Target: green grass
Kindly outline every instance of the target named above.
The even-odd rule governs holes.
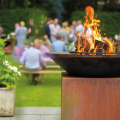
[[[38,83],[35,87],[35,85],[29,85],[28,82],[28,76],[23,74],[22,75],[20,79],[17,84],[16,89],[16,99],[15,106],[18,107],[60,107],[61,105],[61,75],[59,74],[45,74],[44,78],[45,82],[44,84],[43,84],[38,81]],[[9,61],[11,61],[13,65],[14,65],[18,67],[19,65],[19,61],[15,60],[15,58],[13,56],[9,55],[7,55]]]

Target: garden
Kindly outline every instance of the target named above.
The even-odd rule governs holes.
[[[0,0],[0,30],[2,34],[0,41],[0,112],[0,120],[28,120],[60,120],[62,116],[62,120],[80,120],[84,118],[85,120],[94,119],[99,117],[112,120],[112,114],[118,119],[120,118],[119,114],[119,103],[120,99],[119,92],[119,81],[118,77],[120,65],[119,63],[120,41],[120,1],[114,0],[94,0],[96,1],[88,0],[38,0]],[[30,62],[34,64],[34,50],[35,51],[38,58],[40,68],[36,73],[36,69],[27,68],[26,65],[27,51],[25,55],[22,49],[25,51],[29,50],[31,47],[33,51],[28,53],[31,55]],[[18,28],[22,27],[26,28],[26,34],[22,28],[22,33],[26,35],[22,46],[18,41],[18,32],[14,31]],[[42,51],[40,48],[43,44],[49,52],[47,58],[50,56],[54,61],[47,62],[50,64],[45,64],[46,60],[42,61],[40,56],[46,56],[46,52]],[[62,42],[63,48],[61,52],[52,49],[54,41],[52,38],[56,41]],[[68,38],[68,43],[66,43],[63,31],[63,36],[56,32],[55,28],[57,29],[58,26],[59,31],[63,29],[68,30],[67,40]],[[7,46],[12,45],[11,54],[6,53],[5,49],[8,40],[13,40]],[[38,74],[41,73],[36,83],[34,75]],[[44,83],[41,82],[40,77],[44,72]],[[35,36],[30,37],[32,29],[34,29]],[[47,68],[46,66],[59,66],[59,68]],[[83,26],[82,31],[77,29],[79,26]],[[20,57],[16,56],[17,52],[22,54]],[[70,74],[61,74],[65,70]],[[24,56],[23,65],[20,59]],[[81,45],[81,40],[83,40],[83,45]],[[32,84],[30,84],[31,79],[33,79]],[[50,39],[47,33],[49,31]],[[89,12],[86,8],[91,9]],[[17,28],[15,24],[19,24]],[[52,27],[55,23],[56,27]],[[91,31],[91,35],[87,34]],[[49,44],[45,41],[49,40]],[[48,37],[45,39],[45,34]],[[59,43],[56,48],[59,48]],[[88,113],[87,118],[85,113]],[[46,25],[48,31],[46,32]],[[23,68],[25,64],[26,69]],[[51,73],[49,75],[46,71]],[[53,35],[51,31],[54,31]],[[75,40],[71,39],[75,37]],[[72,50],[69,50],[70,46]],[[33,24],[34,28],[31,27]],[[90,15],[92,16],[90,20]],[[57,71],[58,73],[53,73]],[[20,24],[23,23],[23,26]]]

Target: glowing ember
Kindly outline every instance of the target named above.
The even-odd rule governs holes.
[[[114,47],[113,43],[115,42],[113,42],[107,38],[104,41],[102,38],[100,32],[102,30],[98,29],[98,28],[100,21],[100,20],[95,19],[94,13],[94,9],[90,6],[88,6],[85,8],[86,14],[85,19],[86,19],[84,23],[83,22],[84,28],[83,32],[78,34],[77,37],[78,35],[78,39],[77,52],[89,52],[93,51],[91,52],[96,53],[98,49],[102,49],[102,52],[106,52],[113,53],[114,51]]]

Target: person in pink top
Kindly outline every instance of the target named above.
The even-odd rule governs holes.
[[[50,48],[49,50],[44,44],[43,40],[39,40],[40,44],[40,50],[42,54],[43,58],[43,59],[46,63],[46,64],[50,62],[52,62],[52,60],[45,54],[48,52],[50,52]]]

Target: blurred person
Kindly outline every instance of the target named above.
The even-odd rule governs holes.
[[[61,35],[60,40],[65,43],[65,40],[63,36],[62,37]]]
[[[39,40],[35,40],[33,45],[32,43],[29,49],[28,47],[27,51],[26,49],[24,52],[21,58],[20,57],[20,61],[23,65],[25,62],[25,68],[24,69],[32,71],[38,71],[43,69],[43,67],[45,67],[42,54],[39,49],[40,47],[40,41]],[[36,85],[37,84],[37,80],[39,76],[39,74],[33,74],[33,84]],[[41,74],[41,78],[40,82],[44,83],[44,79],[42,78],[44,78],[44,74]]]
[[[50,28],[51,40],[53,42],[57,40],[57,38],[58,32],[59,32],[61,27],[60,26],[58,23],[59,23],[59,21],[56,17],[56,19],[54,19],[53,24],[50,24]]]
[[[70,41],[71,42],[72,42],[77,40],[76,29],[76,25],[77,25],[76,21],[72,21],[72,24],[69,37]]]
[[[15,37],[16,35],[15,47],[17,44],[17,34],[16,36],[17,30],[18,30],[20,26],[19,23],[16,23],[15,26]]]
[[[39,48],[43,57],[43,59],[45,62],[46,65],[48,63],[51,62],[51,60],[46,54],[46,53],[51,51],[50,50],[46,45],[45,46],[43,40],[39,40],[40,44],[40,48]],[[37,40],[38,40],[38,39],[37,38]]]
[[[16,23],[15,26],[15,32],[16,34],[19,27],[20,27],[19,23]]]
[[[66,24],[65,30],[66,28],[66,30],[70,31],[70,28],[68,22],[64,22],[64,24]],[[60,29],[64,29],[63,27]]]
[[[20,26],[16,32],[17,39],[16,48],[16,57],[19,58],[21,57],[22,53],[24,50],[24,42],[26,39],[27,31],[27,27],[26,29],[24,21],[21,21],[20,24]]]
[[[29,20],[28,34],[29,42],[32,43],[33,42],[35,38],[37,33],[38,33],[38,29],[37,31],[35,24],[34,26],[34,20],[32,19]]]
[[[83,21],[79,20],[78,19],[76,28],[75,31],[76,29],[76,34],[81,33],[79,32],[83,32],[84,28],[83,24],[82,26],[82,22]]]
[[[49,26],[52,22],[52,19],[50,18],[48,18],[46,23],[44,27],[45,27],[45,33],[48,37],[50,40],[50,30]]]
[[[4,34],[4,31],[1,25],[0,27],[0,40],[2,37],[3,32]]]
[[[64,42],[61,40],[61,36],[57,36],[57,40],[52,43],[51,51],[60,52],[66,51],[66,47]]]
[[[51,45],[51,44],[50,40],[47,35],[44,35],[45,44],[48,45],[52,46]]]
[[[70,32],[66,29],[67,25],[66,22],[63,22],[62,25],[62,29],[57,33],[61,36],[64,37],[65,43],[66,44],[68,44],[68,41]]]

